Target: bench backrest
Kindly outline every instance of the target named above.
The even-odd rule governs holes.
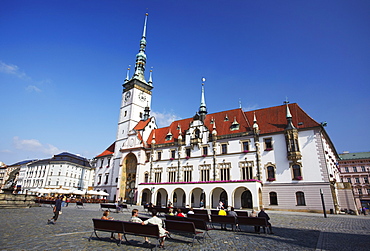
[[[233,216],[226,216],[214,215],[210,215],[212,223],[219,223],[236,224],[236,218]]]
[[[119,233],[123,233],[124,231],[124,226],[122,221],[112,220],[93,219],[92,218],[94,227],[95,230],[107,231],[111,231]]]
[[[196,232],[195,227],[193,222],[179,221],[165,220],[165,222],[166,230],[170,232],[172,231],[175,232],[181,232],[192,233],[196,234]]]
[[[238,216],[248,217],[248,212],[246,211],[234,211],[236,212]]]
[[[207,222],[209,222],[209,215],[207,214],[189,214],[187,215],[189,219],[190,218],[201,219]]]
[[[118,207],[114,204],[101,203],[101,205],[100,203],[101,208],[114,208]]]
[[[78,202],[77,200],[76,205],[83,206],[83,202]]]
[[[218,215],[219,211],[220,210],[214,209],[212,209],[210,210],[212,215]]]
[[[193,209],[194,213],[197,214],[208,214],[208,210],[206,209]]]
[[[237,217],[238,221],[238,224],[245,225],[250,225],[263,226],[267,226],[267,222],[266,218],[262,217],[247,217],[239,216]]]
[[[201,219],[191,218],[187,218],[181,217],[179,218],[184,218],[184,221],[191,222],[193,222],[196,229],[204,230],[208,230],[207,224],[206,221],[205,221]]]
[[[152,237],[159,238],[159,230],[158,225],[153,225],[147,224],[149,225],[142,225],[141,223],[129,222],[125,222],[127,221],[123,222],[124,228],[125,233],[130,234]]]

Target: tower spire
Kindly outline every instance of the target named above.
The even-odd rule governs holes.
[[[205,117],[207,113],[206,103],[205,102],[204,87],[204,83],[206,80],[203,76],[202,81],[202,88],[201,101],[199,111],[200,120],[203,121],[204,121]]]
[[[135,71],[133,77],[133,79],[136,79],[141,81],[146,84],[148,84],[145,79],[144,75],[146,63],[146,59],[147,57],[145,53],[146,43],[146,31],[147,23],[148,13],[146,13],[145,16],[144,24],[143,33],[140,43],[140,47],[139,52],[136,56],[136,60]]]
[[[283,102],[285,103],[283,104],[286,104],[286,113],[287,125],[286,129],[295,129],[295,128],[292,122],[292,117],[289,107],[289,101],[287,100]]]

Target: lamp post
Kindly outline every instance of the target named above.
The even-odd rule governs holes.
[[[323,193],[322,189],[320,189],[320,192],[322,204],[323,208],[324,218],[327,218],[325,206],[324,200]]]

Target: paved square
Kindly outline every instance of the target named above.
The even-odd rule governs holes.
[[[236,232],[221,230],[216,226],[217,230],[209,231],[212,239],[206,238],[206,242],[202,244],[196,242],[192,248],[189,238],[173,235],[174,239],[167,239],[165,243],[166,250],[275,250],[354,250],[358,251],[365,250],[370,250],[370,216],[330,215],[325,220],[324,215],[304,213],[267,211],[271,219],[274,235],[255,234],[252,226],[242,226],[243,232]],[[100,232],[104,239],[99,241],[95,236],[89,243],[88,238],[92,232],[92,218],[99,218],[103,215],[98,204],[86,204],[84,209],[77,209],[73,203],[62,209],[63,213],[55,225],[47,225],[47,219],[53,217],[52,208],[47,206],[19,209],[0,209],[0,250],[7,250],[106,250],[151,250],[142,245],[144,238],[132,236],[127,237],[136,245],[123,244],[119,246],[109,238],[111,234]],[[131,214],[128,210],[122,213],[110,213],[117,220],[129,220]],[[138,208],[143,216],[148,216],[139,205],[131,208]]]

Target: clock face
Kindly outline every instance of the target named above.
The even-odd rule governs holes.
[[[139,99],[144,102],[146,99],[146,97],[144,93],[142,91],[139,95]]]
[[[128,101],[129,100],[131,96],[131,92],[129,90],[125,95],[125,99],[124,97],[125,101]]]

